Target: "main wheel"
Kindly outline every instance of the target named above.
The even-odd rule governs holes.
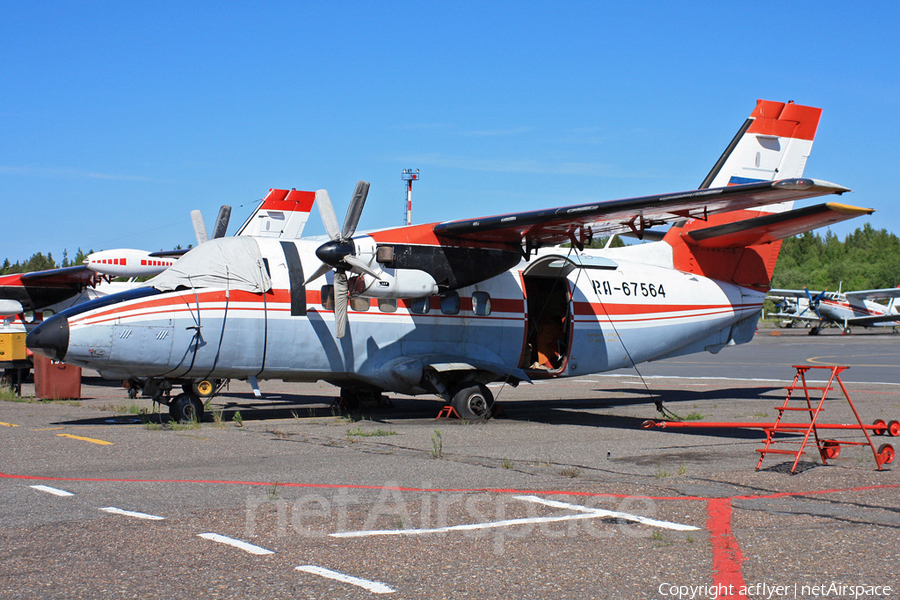
[[[451,401],[453,407],[463,420],[484,421],[490,419],[494,400],[493,396],[489,389],[483,384],[471,382],[468,382],[461,385],[454,394]]]
[[[191,394],[180,394],[174,398],[169,406],[169,414],[171,419],[179,423],[199,423],[202,419],[204,410],[203,404],[199,398]]]
[[[877,436],[884,436],[888,429],[886,422],[882,419],[878,419],[873,422],[873,434]]]

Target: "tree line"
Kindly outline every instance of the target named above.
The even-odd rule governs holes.
[[[50,252],[46,255],[40,252],[33,255],[26,261],[13,263],[7,258],[0,267],[0,275],[40,271],[58,268],[82,265],[86,257],[94,251],[84,252],[79,248],[74,259],[69,259],[67,250],[64,250],[62,262],[58,264],[57,263]]]
[[[888,288],[900,285],[900,237],[884,229],[876,230],[868,222],[841,240],[828,229],[824,235],[810,232],[784,240],[773,276],[772,288],[823,290],[836,291],[840,288],[845,291]]]

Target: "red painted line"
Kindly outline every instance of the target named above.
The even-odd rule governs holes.
[[[529,494],[566,495],[588,497],[628,498],[667,501],[709,501],[719,499],[699,496],[657,496],[603,493],[567,490],[528,490],[504,488],[423,488],[396,486],[372,485],[298,483],[284,482],[279,481],[278,486],[317,489],[351,489],[401,491],[429,493],[440,492],[484,492],[506,494]],[[229,480],[154,479],[102,478],[84,478],[40,476],[4,473],[0,472],[0,479],[120,483],[173,483],[227,485],[272,486],[272,482]],[[846,492],[867,491],[882,489],[899,489],[900,484],[888,484],[852,488],[834,489],[818,491],[804,491],[754,495],[735,496],[731,499],[747,500]]]
[[[731,529],[731,522],[732,506],[730,498],[718,498],[708,500],[707,509],[708,513],[707,526],[709,532],[713,556],[712,572],[713,580],[717,590],[716,598],[743,599],[747,598],[741,591],[746,585],[741,572],[742,554]]]

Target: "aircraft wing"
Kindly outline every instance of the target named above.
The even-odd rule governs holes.
[[[781,298],[807,298],[807,291],[807,290],[776,289],[770,289],[767,294],[768,297]],[[823,291],[817,291],[809,290],[808,294],[814,297],[820,295]]]
[[[874,299],[895,298],[900,297],[900,287],[896,287],[894,288],[889,288],[846,292],[845,295],[848,299],[852,298],[863,299]]]
[[[863,326],[871,325],[876,323],[889,322],[894,321],[900,323],[900,314],[896,313],[889,313],[889,314],[867,317],[852,318],[847,320],[848,325]]]
[[[466,239],[482,242],[510,243],[519,244],[524,242],[532,246],[552,244],[629,231],[635,232],[640,236],[645,228],[688,218],[705,219],[707,215],[832,194],[842,194],[850,190],[832,183],[806,178],[798,178],[721,187],[571,206],[474,219],[445,222],[434,226],[434,233],[441,237]]]
[[[39,309],[62,301],[79,293],[86,287],[94,284],[97,280],[98,275],[83,265],[35,272],[11,274],[0,277],[0,313],[5,314],[14,314],[27,310]]]
[[[0,282],[11,281],[18,279],[23,285],[30,286],[62,287],[91,285],[95,280],[95,273],[85,266],[80,266],[67,267],[27,273],[8,275],[0,278]]]

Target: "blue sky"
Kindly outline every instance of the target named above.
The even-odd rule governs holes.
[[[815,105],[825,109],[806,174],[853,188],[841,201],[879,209],[873,216],[837,227],[841,236],[866,222],[900,233],[891,178],[899,162],[900,55],[894,37],[900,14],[897,3],[794,2],[568,3],[499,2],[376,3],[184,2],[4,2],[0,22],[0,196],[6,217],[0,259],[23,260],[38,252],[62,253],[123,247],[157,250],[195,243],[188,214],[201,208],[210,227],[220,204],[233,205],[231,234],[269,188],[327,189],[342,216],[357,178],[373,183],[360,229],[401,225],[405,192],[399,175],[403,168],[421,168],[422,178],[414,187],[413,221],[421,223],[690,189],[698,185],[759,98]],[[322,233],[315,210],[305,233]]]

